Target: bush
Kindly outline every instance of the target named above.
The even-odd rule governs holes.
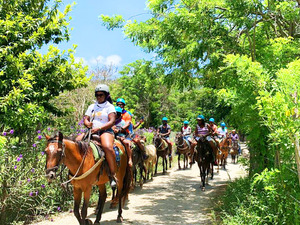
[[[300,203],[294,200],[300,198],[300,189],[297,180],[297,175],[275,169],[270,170],[266,169],[261,173],[256,175],[252,178],[243,178],[231,183],[227,188],[225,194],[222,198],[222,203],[219,208],[221,211],[221,218],[224,224],[300,224]]]

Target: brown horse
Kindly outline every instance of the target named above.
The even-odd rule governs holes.
[[[231,156],[232,160],[233,163],[235,164],[238,160],[238,151],[239,147],[238,144],[238,140],[234,140],[233,142],[232,140],[232,149],[230,151]]]
[[[184,157],[183,160],[184,164],[183,169],[186,169],[188,166],[188,157],[191,151],[190,145],[188,144],[188,140],[185,140],[183,134],[181,133],[177,133],[175,137],[175,143],[177,147],[178,159],[178,167],[179,171],[181,169],[180,162],[180,157],[182,153]],[[191,166],[193,165],[191,164],[190,164]]]
[[[229,151],[231,147],[231,140],[228,136],[221,140],[220,143],[220,151],[218,151],[217,156],[217,165],[218,163],[217,173],[219,173],[219,166],[222,165],[224,169],[226,169],[225,167],[227,163],[227,159],[229,152]]]
[[[156,134],[155,134],[153,138],[153,142],[157,150],[157,158],[155,170],[155,174],[157,174],[157,169],[159,158],[160,156],[162,159],[163,169],[163,173],[164,175],[168,167],[167,166],[167,160],[169,152],[168,149],[168,145],[166,141],[160,136],[162,135]]]
[[[86,219],[87,213],[87,209],[93,185],[97,185],[100,193],[98,205],[98,211],[94,225],[95,224],[99,224],[107,194],[105,185],[109,180],[105,165],[107,161],[103,161],[104,155],[97,163],[95,160],[90,146],[85,142],[76,142],[67,139],[63,139],[63,134],[60,132],[52,138],[47,135],[46,134],[47,144],[45,151],[47,156],[46,159],[46,174],[50,183],[56,176],[56,172],[60,164],[65,164],[73,176],[71,180],[70,180],[74,188],[73,190],[74,200],[74,213],[80,225],[93,224],[90,220]],[[117,184],[117,195],[119,203],[117,222],[123,222],[122,213],[122,205],[127,197],[130,188],[131,176],[131,171],[129,166],[128,168],[128,159],[124,147],[120,142],[116,142],[116,145],[122,152],[119,165],[116,176],[118,181]],[[79,211],[80,203],[82,198],[83,193],[84,200],[80,215]]]
[[[208,177],[210,169],[211,169],[211,179],[213,176],[213,151],[209,143],[204,137],[200,137],[197,142],[196,151],[196,155],[195,155],[198,166],[200,170],[200,174],[202,185],[202,189],[204,192],[205,188],[205,183],[208,183]]]

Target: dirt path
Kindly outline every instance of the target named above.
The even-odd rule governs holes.
[[[210,213],[212,209],[214,200],[220,191],[223,190],[227,182],[246,175],[245,169],[240,164],[231,164],[231,158],[229,157],[226,171],[221,169],[219,174],[215,174],[214,179],[209,181],[209,186],[207,186],[205,192],[201,191],[200,186],[199,167],[195,164],[192,169],[182,170],[177,170],[177,165],[173,165],[173,169],[169,171],[167,175],[158,174],[153,180],[146,183],[141,190],[138,186],[129,196],[129,201],[123,211],[124,224],[183,224],[211,224]],[[55,224],[68,225],[77,225],[78,223],[72,213],[64,213],[54,218],[52,222],[48,220],[32,224],[41,225],[51,225]],[[102,217],[101,224],[116,224],[117,210],[108,209],[110,203],[106,203]],[[88,213],[89,217],[93,222],[95,219],[94,208],[89,208]],[[248,154],[245,149],[243,153]],[[246,147],[242,145],[243,149]]]

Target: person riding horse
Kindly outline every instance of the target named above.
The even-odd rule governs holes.
[[[194,133],[196,141],[199,141],[200,138],[204,138],[208,141],[210,146],[213,151],[212,155],[215,152],[217,152],[217,147],[214,142],[211,136],[212,135],[209,128],[206,124],[205,121],[205,117],[203,115],[199,115],[197,118],[198,125],[197,123]],[[213,159],[215,157],[214,155]]]
[[[122,98],[118,98],[116,102],[117,106],[119,106],[122,110],[122,119],[127,123],[128,123],[125,128],[129,134],[129,135],[126,136],[126,139],[131,142],[132,141],[134,142],[143,153],[145,160],[147,157],[145,152],[145,148],[140,141],[140,139],[135,135],[133,130],[137,128],[143,121],[144,120],[140,120],[137,124],[133,125],[132,120],[132,115],[129,111],[125,110],[126,101]],[[130,147],[129,154],[129,159],[131,162],[131,166],[132,164],[132,149]]]
[[[117,116],[116,119],[115,124],[112,128],[115,134],[115,138],[120,140],[125,147],[129,159],[128,162],[129,167],[132,167],[132,160],[131,143],[130,141],[126,139],[126,135],[127,137],[129,134],[126,129],[127,126],[128,128],[128,124],[122,119],[122,108],[121,108],[118,106],[115,107],[115,108]]]
[[[230,137],[232,141],[233,145],[237,145],[239,155],[241,154],[241,150],[239,142],[239,136],[236,132],[236,130],[232,130],[231,135],[230,133]]]
[[[168,120],[168,118],[163,116],[162,121],[163,124],[159,126],[157,130],[157,134],[160,134],[165,141],[167,142],[168,146],[169,153],[169,157],[172,161],[172,146],[169,136],[171,132],[171,127],[167,124]]]
[[[212,137],[217,147],[217,150],[221,149],[220,148],[220,146],[218,138],[218,128],[216,124],[215,125],[215,120],[214,118],[210,118],[209,121],[208,127],[211,133],[211,137]],[[215,151],[214,154],[215,159],[216,159],[217,153],[217,151]],[[214,164],[216,165],[217,163],[215,160]]]
[[[191,137],[192,131],[191,127],[189,125],[189,120],[188,122],[187,120],[183,122],[184,124],[181,129],[181,133],[183,134],[185,140],[186,140],[190,143],[191,151],[192,152],[194,152],[194,149],[197,143],[198,142],[193,141]],[[190,156],[192,156],[191,158],[193,163],[194,163],[193,159],[193,155]]]
[[[98,135],[98,140],[100,138],[101,146],[105,153],[105,157],[109,167],[110,173],[110,183],[112,188],[115,188],[117,184],[117,179],[115,175],[116,173],[116,158],[115,153],[113,148],[114,144],[114,133],[111,127],[115,124],[116,114],[115,108],[112,104],[112,101],[110,95],[109,87],[104,84],[99,84],[95,89],[95,95],[96,99],[95,103],[90,105],[87,110],[85,114],[84,120],[84,124],[87,128],[91,128],[91,134]],[[76,141],[81,141],[86,134],[86,132],[76,137]]]
[[[227,137],[227,128],[225,123],[223,122],[222,121],[220,125],[222,126],[219,128],[218,129],[218,137],[221,139],[223,139]]]

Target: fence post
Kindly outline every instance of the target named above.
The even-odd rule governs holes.
[[[297,167],[298,175],[299,185],[300,187],[300,153],[299,138],[297,132],[295,135],[295,155]]]

